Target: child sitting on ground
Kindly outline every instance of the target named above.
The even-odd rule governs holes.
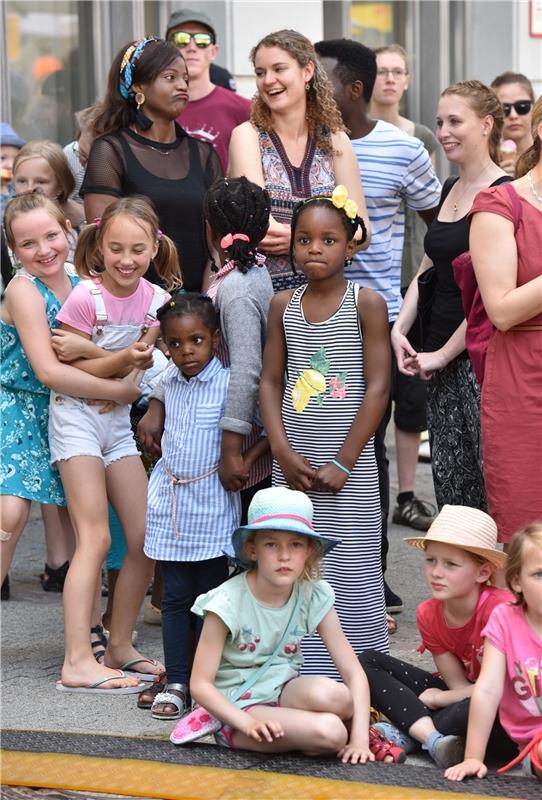
[[[171,736],[171,741],[180,745],[215,731],[219,745],[265,752],[301,751],[311,755],[336,753],[343,763],[364,763],[369,760],[404,760],[405,753],[369,730],[369,697],[367,680],[341,627],[334,607],[334,592],[328,582],[318,579],[318,562],[337,542],[314,532],[312,503],[304,493],[281,487],[258,490],[249,507],[247,525],[234,531],[232,542],[236,557],[249,569],[197,599],[192,611],[205,619],[195,658],[190,686],[193,698],[201,705],[179,722]],[[303,661],[300,645],[303,637],[318,631],[345,684],[320,676],[299,676]]]
[[[470,699],[480,668],[483,645],[481,633],[493,608],[514,598],[508,591],[487,585],[495,571],[506,564],[506,555],[496,548],[497,528],[492,519],[482,511],[470,507],[445,505],[430,527],[426,536],[405,539],[406,543],[425,551],[425,577],[433,596],[418,606],[417,621],[423,643],[421,650],[430,649],[439,674],[435,676],[429,672],[377,651],[367,650],[359,657],[370,683],[372,705],[393,723],[377,723],[377,727],[386,737],[410,750],[421,744],[438,766],[447,767],[462,760]],[[510,753],[512,744],[497,722],[492,734],[492,746],[506,756]]]
[[[506,582],[517,598],[514,604],[503,604],[494,609],[482,634],[486,638],[481,671],[473,692],[470,711],[465,758],[463,762],[447,770],[445,776],[450,780],[460,780],[468,776],[484,777],[488,770],[483,762],[489,737],[498,710],[503,727],[521,750],[512,762],[498,771],[502,773],[524,759],[525,771],[534,773],[538,780],[542,779],[542,523],[535,523],[515,534],[510,546],[506,571]]]

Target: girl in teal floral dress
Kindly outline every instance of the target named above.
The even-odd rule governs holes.
[[[0,451],[0,504],[1,582],[7,573],[17,541],[28,519],[31,501],[65,507],[64,493],[59,475],[49,464],[48,422],[49,388],[83,397],[108,399],[118,402],[129,402],[140,394],[132,380],[114,381],[100,379],[59,361],[52,346],[51,329],[55,327],[55,316],[78,280],[65,269],[70,225],[57,205],[41,193],[27,193],[14,198],[7,206],[4,220],[7,242],[21,265],[6,290],[0,314],[0,414],[1,418]],[[65,508],[65,523],[69,524]]]
[[[306,492],[313,502],[315,532],[342,541],[323,560],[323,575],[335,590],[337,611],[344,631],[357,656],[366,648],[388,651],[382,572],[380,563],[381,513],[373,437],[386,405],[389,388],[390,347],[385,303],[374,291],[356,286],[344,278],[344,267],[353,254],[360,237],[356,203],[348,198],[345,186],[337,186],[331,196],[306,199],[295,207],[292,222],[291,264],[306,276],[306,286],[276,294],[270,305],[268,337],[264,355],[260,394],[262,415],[274,459],[273,483]],[[338,671],[319,636],[303,641],[304,673],[338,678]]]

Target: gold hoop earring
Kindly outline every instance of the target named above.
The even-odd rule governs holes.
[[[144,104],[146,99],[144,93],[141,92],[137,92],[135,96],[136,103],[137,107],[138,112],[139,111],[141,106]]]

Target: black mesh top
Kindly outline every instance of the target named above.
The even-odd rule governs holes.
[[[104,194],[119,197],[137,194],[145,196],[151,200],[158,214],[161,228],[176,244],[183,274],[184,288],[188,291],[200,291],[203,272],[208,258],[204,242],[203,199],[206,191],[215,179],[222,176],[222,167],[213,147],[188,135],[176,125],[176,142],[166,144],[153,141],[125,128],[99,138],[93,144],[80,194]],[[161,283],[152,265],[146,277],[152,282]]]

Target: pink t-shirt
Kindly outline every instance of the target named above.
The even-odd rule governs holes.
[[[244,97],[221,87],[216,86],[209,94],[200,99],[188,102],[183,112],[176,120],[187,133],[196,138],[213,145],[220,159],[225,175],[228,167],[228,152],[231,135],[233,128],[248,120],[250,115],[251,101]]]
[[[513,601],[514,597],[509,591],[495,587],[484,587],[480,593],[479,601],[474,614],[466,624],[458,628],[451,628],[446,621],[444,613],[444,605],[442,601],[432,598],[420,604],[417,610],[417,623],[422,640],[421,653],[426,648],[434,655],[440,655],[449,652],[455,655],[463,664],[466,678],[470,681],[475,682],[480,672],[483,649],[482,631],[486,624],[493,609],[500,604]]]
[[[513,740],[521,746],[527,743],[542,727],[542,641],[528,624],[523,607],[504,604],[494,609],[482,633],[485,638],[506,657],[506,677],[499,713],[501,724]]]
[[[151,304],[154,292],[154,284],[141,277],[136,290],[132,295],[125,297],[118,297],[113,295],[106,289],[98,278],[92,281],[100,287],[108,317],[108,323],[115,325],[143,325],[148,310]],[[56,318],[60,322],[70,326],[86,334],[92,334],[96,321],[96,306],[95,301],[88,288],[80,283],[71,292]],[[148,327],[155,327],[159,325],[158,320],[151,321]],[[171,297],[167,292],[164,296],[164,303]]]

